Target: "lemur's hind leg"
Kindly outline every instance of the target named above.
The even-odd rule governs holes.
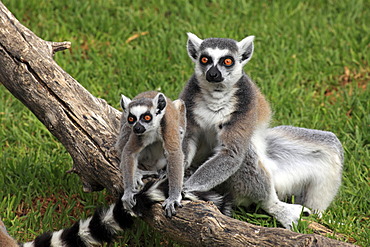
[[[274,191],[270,193],[270,199],[265,201],[261,202],[261,207],[267,212],[278,220],[284,227],[288,229],[292,229],[293,225],[297,225],[301,215],[306,216],[310,215],[311,211],[307,208],[301,205],[297,204],[291,204],[280,201],[276,195]]]
[[[302,214],[306,216],[311,214],[311,211],[307,208],[301,205],[297,204],[291,204],[281,201],[278,197],[271,176],[267,170],[261,162],[259,162],[260,169],[265,173],[265,183],[269,185],[269,187],[266,187],[266,192],[265,192],[267,196],[264,200],[260,202],[261,207],[268,213],[274,217],[287,229],[292,229],[293,225],[297,225]]]
[[[226,184],[226,186],[231,187],[235,197],[237,204],[249,206],[247,205],[251,203],[256,203],[260,205],[262,209],[277,219],[285,228],[290,229],[292,228],[293,224],[297,224],[302,212],[307,214],[311,213],[309,209],[297,204],[290,204],[280,201],[276,193],[272,178],[268,170],[258,157],[256,153],[251,149],[244,161],[243,167],[231,177],[229,181],[232,184]]]

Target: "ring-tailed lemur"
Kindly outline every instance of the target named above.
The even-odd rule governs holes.
[[[195,66],[195,72],[186,85],[180,97],[185,102],[187,114],[187,126],[183,143],[183,151],[185,155],[185,167],[189,168],[191,176],[184,182],[184,191],[207,191],[214,188],[226,191],[232,195],[234,204],[248,205],[252,203],[259,203],[263,209],[276,218],[284,227],[289,228],[298,220],[302,211],[310,213],[309,209],[297,204],[290,204],[280,201],[288,196],[295,195],[295,202],[310,208],[319,213],[327,208],[335,196],[340,185],[343,160],[343,150],[340,142],[333,133],[287,126],[268,128],[271,115],[269,104],[258,88],[244,72],[243,67],[251,59],[254,49],[254,36],[249,36],[239,42],[231,39],[213,38],[202,40],[192,33],[188,33],[187,51]]]
[[[121,159],[120,167],[123,173],[124,181],[124,194],[122,198],[123,204],[126,209],[132,208],[135,204],[134,196],[143,184],[142,179],[143,175],[153,174],[167,166],[167,170],[169,182],[169,197],[164,201],[163,206],[166,214],[169,218],[176,213],[175,208],[181,206],[181,194],[183,181],[184,169],[183,165],[184,157],[181,146],[183,131],[185,130],[186,120],[184,103],[180,100],[172,101],[164,96],[164,94],[152,91],[139,94],[132,101],[123,94],[121,100],[121,106],[123,110],[120,131],[116,144],[116,148]]]
[[[133,224],[133,217],[140,216],[149,210],[153,204],[165,200],[168,196],[168,179],[161,179],[155,182],[152,181],[146,184],[142,190],[134,196],[136,201],[135,206],[130,210],[125,210],[120,196],[117,201],[106,209],[99,209],[95,211],[94,215],[84,220],[80,220],[71,227],[54,232],[48,232],[41,235],[31,242],[19,244],[11,237],[7,233],[5,227],[0,219],[0,247],[55,247],[92,247],[101,246],[105,243],[109,243],[113,241],[119,232],[130,228]],[[192,193],[183,194],[183,200],[199,200],[212,201],[222,213],[229,215],[231,212],[231,205],[230,200],[214,192],[196,192]]]

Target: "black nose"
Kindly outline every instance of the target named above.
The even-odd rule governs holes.
[[[206,78],[208,82],[221,82],[223,79],[221,73],[217,68],[218,67],[213,66],[207,71],[206,76]]]
[[[133,128],[134,133],[139,134],[140,134],[144,133],[146,129],[145,128],[144,126],[139,123],[136,123]]]

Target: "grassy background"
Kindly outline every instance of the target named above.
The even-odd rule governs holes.
[[[211,37],[227,37],[239,40],[251,34],[256,35],[254,56],[245,69],[261,88],[274,109],[274,125],[286,124],[332,131],[337,134],[345,149],[345,162],[342,187],[337,197],[322,219],[313,219],[346,236],[346,240],[364,246],[370,246],[370,189],[369,178],[370,150],[370,65],[370,2],[361,0],[331,1],[317,0],[304,2],[296,1],[166,1],[162,0],[144,1],[126,1],[110,0],[82,1],[68,0],[62,1],[4,0],[2,1],[21,22],[45,40],[72,42],[72,49],[55,55],[56,62],[95,95],[105,99],[118,109],[119,93],[132,97],[142,91],[160,89],[171,98],[176,98],[192,72],[193,66],[186,52],[186,32],[190,31],[202,38]],[[65,149],[25,107],[0,85],[0,215],[11,234],[21,241],[31,240],[37,234],[66,227],[80,217],[89,216],[96,206],[106,204],[109,197],[106,192],[83,194],[78,176],[64,174],[72,165],[72,161]],[[121,236],[121,246],[127,242],[131,246],[173,245],[139,222],[134,230]],[[273,226],[277,223],[270,217],[256,213],[248,213],[239,208],[236,217],[261,225]],[[298,231],[311,232],[303,226]]]

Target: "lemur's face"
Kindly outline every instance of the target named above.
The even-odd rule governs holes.
[[[235,53],[228,49],[210,48],[206,48],[200,52],[198,60],[196,64],[196,74],[198,78],[204,79],[210,83],[226,83],[228,84],[238,80],[242,73],[242,67]]]
[[[140,135],[144,134],[146,132],[156,128],[156,122],[157,121],[153,120],[153,115],[155,118],[155,113],[152,109],[142,105],[137,105],[130,108],[129,107],[129,112],[127,118],[127,122],[132,129],[132,130],[135,134]]]
[[[166,105],[166,101],[163,94],[159,94],[153,99],[149,98],[145,98],[138,100],[134,100],[132,101],[124,96],[122,94],[121,105],[124,110],[128,125],[132,128],[133,133],[137,135],[143,135],[147,133],[152,131],[156,131],[160,126],[160,122],[164,115]]]
[[[200,82],[204,82],[215,85],[232,86],[239,80],[242,75],[244,66],[250,59],[253,53],[253,44],[254,36],[250,36],[239,42],[231,39],[219,38],[210,38],[202,40],[193,34],[188,33],[188,42],[187,47],[189,56],[195,63],[195,73],[197,78]]]

